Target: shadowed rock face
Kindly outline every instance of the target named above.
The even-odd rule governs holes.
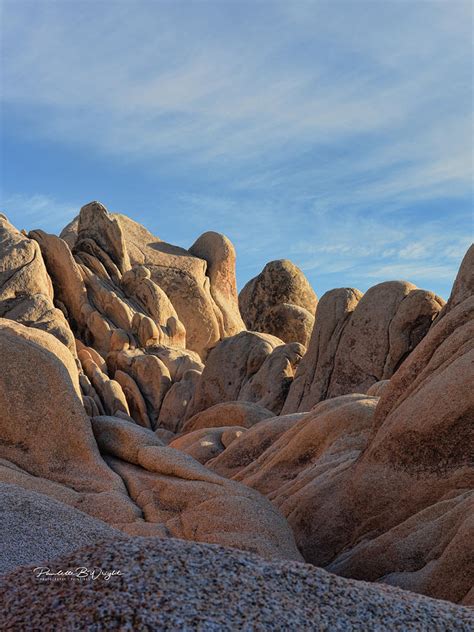
[[[221,341],[210,353],[203,372],[197,384],[193,398],[188,408],[187,417],[192,416],[218,403],[238,400],[253,402],[277,414],[281,411],[297,366],[306,351],[299,343],[283,344],[282,341],[271,335],[247,331]]]
[[[288,343],[298,342],[306,346],[309,340],[314,323],[314,314],[317,304],[317,297],[301,270],[289,260],[277,260],[267,264],[261,273],[246,284],[239,295],[239,305],[242,316],[248,329],[273,335]]]
[[[472,386],[474,363],[474,295],[459,302],[452,301],[442,317],[436,320],[422,340],[384,386],[381,397],[354,394],[336,397],[320,403],[282,434],[262,431],[261,443],[268,434],[266,451],[257,453],[249,464],[248,454],[255,448],[254,430],[248,431],[208,464],[211,469],[228,474],[265,494],[286,516],[295,533],[297,543],[306,560],[345,576],[374,581],[382,581],[441,598],[467,603],[472,603],[473,563],[470,541],[474,535],[472,518],[474,473],[472,458],[474,419],[474,393]]]
[[[474,408],[472,391],[474,323],[472,248],[466,255],[447,304],[433,294],[400,280],[379,284],[364,294],[346,287],[326,293],[319,303],[301,272],[288,261],[273,262],[241,292],[244,320],[263,331],[245,331],[237,306],[234,248],[227,238],[212,231],[201,236],[188,251],[162,242],[129,218],[108,213],[101,203],[87,204],[61,238],[34,230],[26,237],[0,216],[0,482],[34,492],[98,519],[130,536],[174,537],[229,546],[275,558],[308,561],[347,576],[390,583],[466,604],[472,600],[469,541],[472,528],[472,435]],[[297,340],[307,335],[313,312],[317,312],[308,350]]]
[[[93,545],[99,540],[116,539],[124,536],[106,523],[43,494],[27,490],[20,486],[0,483],[1,510],[0,515],[0,527],[2,535],[2,553],[0,557],[0,575],[15,569],[19,566],[30,565],[39,566],[44,565],[55,556],[68,554],[82,546]]]
[[[256,625],[261,630],[396,630],[470,630],[474,617],[469,609],[411,594],[384,585],[372,585],[336,577],[324,571],[305,564],[268,562],[257,556],[221,547],[178,541],[164,541],[157,537],[108,541],[85,547],[50,561],[51,569],[86,567],[121,571],[120,575],[89,581],[42,582],[35,578],[32,567],[9,573],[0,585],[2,619],[10,629],[41,628],[46,619],[53,628],[100,629],[106,620],[109,629],[160,630],[243,630]]]

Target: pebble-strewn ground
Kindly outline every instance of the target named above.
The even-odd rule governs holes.
[[[19,569],[3,577],[0,592],[2,630],[14,631],[29,630],[162,630],[185,631],[265,630],[392,631],[470,631],[474,629],[474,612],[466,608],[384,586],[344,579],[305,564],[292,562],[268,562],[256,556],[218,546],[155,538],[139,538],[132,540],[108,541],[84,548],[49,565],[54,570],[82,567],[119,570],[124,574],[108,579],[65,579],[61,581],[41,581],[34,577],[33,567]]]

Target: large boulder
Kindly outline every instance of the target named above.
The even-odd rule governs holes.
[[[243,386],[239,394],[239,400],[256,403],[261,406],[270,410],[276,415],[280,414],[292,383],[298,366],[306,351],[305,346],[295,342],[277,347],[264,361],[256,374],[252,376]]]
[[[377,284],[363,295],[357,290],[349,288],[335,289],[325,294],[319,302],[316,312],[315,324],[307,353],[298,368],[287,399],[283,408],[283,413],[309,411],[312,406],[325,399],[354,392],[365,393],[376,382],[389,379],[425,335],[444,304],[443,300],[430,292],[418,289],[408,282],[394,281]]]
[[[106,465],[100,455],[91,429],[90,422],[83,408],[77,370],[73,358],[65,346],[50,334],[0,318],[0,354],[2,358],[0,365],[0,457],[6,459],[35,476],[46,478],[81,491],[122,495],[126,498],[126,491],[122,482]]]
[[[218,455],[206,461],[206,466],[221,475],[229,478],[233,477],[247,466],[257,461],[260,456],[288,430],[304,417],[306,413],[294,413],[271,418],[260,422],[232,441],[232,445],[225,446],[225,449],[220,451]]]
[[[314,323],[314,315],[317,304],[317,297],[302,271],[289,260],[277,260],[268,263],[260,274],[248,282],[241,291],[239,295],[239,305],[242,316],[248,329],[274,335],[288,343],[297,342],[307,346]]]
[[[61,310],[56,308],[53,300],[54,296],[52,283],[45,267],[40,248],[34,240],[28,238],[9,223],[6,217],[0,213],[0,317],[17,321],[29,326],[49,332],[55,336],[68,347],[71,353],[75,354],[74,336],[65,317]]]
[[[167,535],[235,546],[271,557],[300,559],[292,534],[283,516],[260,494],[235,482],[229,481],[207,470],[191,457],[173,448],[164,447],[152,431],[134,424],[130,418],[99,417],[94,420],[94,436],[89,418],[83,408],[77,369],[73,358],[64,345],[51,335],[7,320],[0,320],[0,331],[0,480],[45,494],[89,513],[130,534]],[[236,523],[231,517],[237,514],[242,515],[242,522]]]
[[[76,248],[80,250],[80,245],[82,240],[91,240],[96,244],[97,248],[102,250],[112,261],[122,274],[130,268],[130,262],[123,232],[120,222],[114,217],[110,215],[105,207],[99,202],[94,201],[81,208],[78,220]],[[106,265],[107,261],[101,260]]]
[[[236,402],[224,402],[210,407],[188,419],[182,428],[182,432],[186,433],[201,429],[228,426],[236,426],[248,428],[264,420],[274,416],[272,412],[265,408],[256,404],[245,401],[238,401]]]
[[[222,547],[155,538],[100,542],[52,560],[47,564],[53,574],[62,569],[100,569],[109,574],[81,580],[73,578],[60,582],[44,581],[45,575],[31,567],[16,570],[3,577],[0,587],[0,614],[4,627],[9,630],[43,629],[46,621],[51,629],[80,629],[141,630],[216,630],[227,632],[234,630],[348,630],[372,632],[383,630],[454,630],[469,632],[474,622],[472,610],[381,585],[374,585],[340,578],[306,564],[269,562],[259,557]]]
[[[75,260],[66,242],[55,235],[48,234],[40,230],[34,230],[29,233],[29,237],[38,243],[47,268],[48,273],[53,283],[55,296],[66,308],[69,321],[75,332],[82,330],[85,324],[83,306],[87,301],[87,292],[80,269]]]
[[[338,288],[325,293],[318,303],[314,326],[307,351],[298,368],[282,412],[284,414],[298,411],[302,412],[310,410],[314,405],[328,396],[329,385],[334,367],[334,361],[343,331],[346,324],[361,298],[363,293],[351,288]]]
[[[220,325],[222,337],[235,335],[245,328],[238,306],[238,297],[235,273],[236,256],[234,246],[226,236],[215,232],[209,231],[200,236],[188,251],[195,256],[207,261],[207,269],[206,273],[210,280],[210,293],[219,310],[222,318]]]
[[[147,525],[165,528],[163,532],[172,537],[226,545],[257,553],[269,558],[292,559],[301,559],[291,531],[284,517],[260,494],[238,483],[223,478],[211,472],[190,456],[169,446],[157,446],[155,434],[140,427],[140,436],[132,443],[109,439],[114,427],[110,423],[107,429],[108,437],[101,432],[95,436],[109,466],[121,476],[132,499],[142,511]],[[132,525],[127,532],[138,534]],[[234,519],[235,515],[241,516],[237,523]]]
[[[360,301],[344,328],[334,360],[334,367],[329,384],[327,396],[332,397],[352,392],[363,392],[377,381],[390,378],[403,361],[416,346],[429,329],[434,319],[445,302],[430,291],[419,290],[411,283],[399,281],[392,281],[379,284],[369,289]]]
[[[295,367],[301,356],[301,346],[284,345],[281,340],[271,335],[245,331],[221,341],[210,353],[203,372],[194,392],[193,398],[186,412],[188,418],[218,403],[241,400],[253,402],[271,410],[277,407],[276,414],[280,413],[282,392],[288,391]],[[262,385],[257,375],[262,368],[267,379],[271,373],[273,381]],[[261,386],[265,386],[272,391],[266,394]],[[276,362],[269,359],[273,356]]]
[[[220,427],[204,428],[184,434],[179,437],[172,440],[169,444],[170,447],[177,449],[191,456],[202,464],[206,463],[220,454],[225,450],[246,431],[246,428],[239,426],[224,426]]]
[[[91,545],[109,538],[121,537],[121,532],[102,521],[44,494],[25,489],[17,485],[0,483],[1,508],[0,513],[0,530],[2,534],[2,545],[0,549],[0,574],[8,572],[19,566],[32,565],[38,566],[45,565],[54,557],[68,554],[82,546]]]

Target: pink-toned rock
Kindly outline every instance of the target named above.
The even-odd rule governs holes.
[[[0,215],[0,316],[51,333],[67,346],[73,355],[75,355],[74,336],[64,315],[53,303],[53,289],[51,280],[46,270],[39,246],[34,240],[28,238],[9,223],[4,215]]]
[[[226,426],[218,427],[204,428],[190,432],[172,440],[169,444],[170,447],[180,450],[191,456],[199,462],[205,464],[210,460],[216,457],[229,447],[233,442],[246,432],[246,428],[238,426]]]
[[[306,346],[308,342],[314,322],[314,315],[317,304],[317,297],[302,271],[289,260],[279,260],[268,263],[260,274],[248,282],[239,294],[239,307],[245,323],[248,329],[274,335],[288,343],[298,342]]]
[[[239,396],[244,385],[256,374],[272,351],[276,348],[283,345],[282,341],[270,335],[252,332],[242,332],[220,342],[210,353],[200,380],[197,385],[192,401],[188,408],[187,418],[218,403],[240,400]]]
[[[315,322],[307,352],[299,364],[286,401],[281,414],[309,411],[315,404],[327,398],[331,376],[334,366],[334,360],[345,325],[362,297],[362,293],[352,288],[338,288],[325,293],[319,302],[316,311]]]
[[[232,478],[241,470],[256,460],[284,433],[304,417],[306,413],[293,413],[264,420],[253,426],[237,438],[217,456],[207,461],[206,466],[219,474],[228,478]]]
[[[186,346],[204,358],[212,347],[222,338],[233,334],[242,327],[232,294],[225,289],[235,286],[233,255],[233,248],[228,239],[216,233],[203,235],[192,247],[208,257],[208,261],[193,254],[189,251],[162,241],[138,223],[123,215],[117,214],[108,214],[108,218],[118,223],[132,267],[145,266],[150,273],[150,279],[168,298],[177,314],[176,322],[171,316],[166,322],[168,333],[173,339],[173,346],[180,344],[179,340],[184,340],[183,324],[186,334]],[[66,226],[61,235],[71,248],[78,246],[78,223],[77,219]],[[144,295],[148,290],[137,290],[136,297],[141,301],[149,301]],[[106,245],[102,243],[102,247],[107,251]],[[80,257],[87,253],[80,251]],[[121,245],[117,251],[123,251]]]
[[[137,266],[123,274],[121,285],[128,297],[134,298],[157,325],[156,339],[159,344],[167,344],[179,347],[185,347],[186,339],[186,331],[166,293],[152,280],[150,271],[144,266]],[[139,333],[139,338],[143,347],[146,343],[147,336]]]
[[[78,227],[78,235],[76,244],[82,240],[89,239],[97,244],[97,246],[109,256],[115,265],[122,274],[130,268],[130,262],[122,228],[116,218],[109,214],[106,208],[99,202],[94,201],[82,207],[79,214]]]
[[[253,402],[277,414],[281,412],[299,364],[307,349],[298,343],[292,343],[277,347],[265,360],[256,374],[252,376],[243,386],[239,394],[239,400]]]
[[[157,426],[157,422],[164,397],[171,385],[171,378],[168,370],[162,361],[156,356],[147,354],[140,350],[136,349],[132,350],[124,350],[114,355],[114,360],[116,368],[131,376],[137,385],[146,403],[147,411],[153,430]],[[109,362],[109,356],[106,361]]]
[[[372,385],[367,391],[367,395],[372,396],[380,397],[386,391],[389,386],[390,382],[390,380],[381,380]]]
[[[474,297],[469,297],[450,309],[436,322],[384,387],[381,398],[358,395],[347,395],[322,402],[255,460],[236,474],[236,478],[266,494],[288,518],[305,559],[343,575],[371,581],[383,581],[443,599],[466,603],[474,579],[468,542],[472,537],[472,487],[474,480],[471,451],[474,416],[474,392],[471,386],[474,364]],[[238,442],[248,441],[249,430]]]
[[[55,297],[65,305],[71,325],[74,330],[83,328],[85,324],[82,309],[83,304],[87,302],[87,293],[81,273],[66,242],[55,235],[48,234],[41,230],[34,230],[29,233],[30,238],[35,240],[39,244],[49,275],[53,282]]]
[[[160,427],[174,433],[182,431],[183,425],[187,415],[187,411],[191,401],[197,385],[201,378],[201,372],[191,369],[186,371],[180,381],[173,383],[166,393],[161,406],[159,414],[157,431]]]
[[[0,319],[0,349],[2,360],[0,364],[0,426],[1,430],[0,457],[39,478],[45,478],[80,492],[102,495],[103,500],[110,498],[111,506],[118,504],[126,516],[130,517],[130,509],[133,505],[128,498],[122,481],[107,468],[98,451],[87,416],[82,405],[77,370],[73,359],[66,347],[50,334]]]
[[[406,357],[410,354],[426,333],[445,302],[433,293],[418,289],[410,283],[399,281],[390,281],[373,286],[363,297],[357,289],[343,288],[330,291],[323,296],[316,311],[315,325],[307,354],[297,371],[286,402],[282,412],[305,411],[324,399],[353,392],[364,393],[376,382],[390,378]]]
[[[248,428],[266,419],[273,417],[273,413],[269,410],[253,403],[244,401],[240,402],[226,402],[212,406],[188,419],[182,428],[182,432],[187,433],[198,430],[229,426],[236,426]]]
[[[238,304],[238,297],[235,274],[235,264],[236,258],[234,246],[226,236],[212,231],[205,233],[199,237],[189,250],[191,254],[207,261],[207,268],[206,273],[210,280],[210,291],[213,298],[220,311],[222,319],[220,325],[221,337],[233,336],[246,328],[241,317]]]
[[[127,401],[131,417],[141,426],[151,429],[152,425],[147,410],[146,403],[137,384],[133,378],[123,371],[117,370],[114,375],[114,379],[120,384]]]

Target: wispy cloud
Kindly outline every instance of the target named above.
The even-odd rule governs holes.
[[[472,7],[470,1],[436,2],[307,1],[170,3],[166,2],[47,2],[2,0],[1,28],[3,37],[1,70],[3,121],[9,121],[18,137],[62,144],[119,164],[137,165],[151,177],[157,172],[163,182],[174,178],[177,192],[167,198],[174,215],[186,218],[179,226],[153,214],[142,220],[168,239],[188,245],[197,233],[209,228],[229,233],[239,249],[241,275],[256,273],[269,258],[290,256],[306,269],[316,286],[324,275],[323,285],[378,278],[383,274],[432,280],[451,274],[472,229],[469,205],[472,195]],[[42,214],[30,193],[21,213]],[[58,202],[52,217],[61,217],[70,211]],[[449,219],[436,204],[445,199]],[[435,252],[439,265],[430,263]]]
[[[8,219],[14,223],[19,229],[24,228],[29,231],[34,228],[41,226],[41,228],[52,232],[56,230],[58,226],[63,226],[71,220],[78,212],[79,206],[71,203],[59,201],[52,196],[41,194],[28,195],[22,194],[13,194],[2,198],[0,203]]]

